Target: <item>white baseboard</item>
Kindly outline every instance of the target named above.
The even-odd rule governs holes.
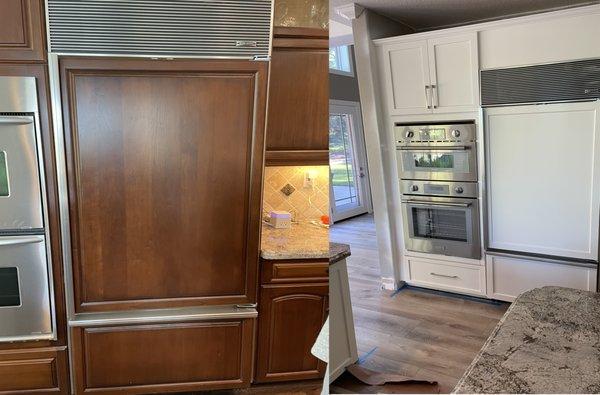
[[[398,289],[400,285],[400,284],[396,282],[394,278],[382,277],[381,281],[382,283],[382,289],[394,291]]]

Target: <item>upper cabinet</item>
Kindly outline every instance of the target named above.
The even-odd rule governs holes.
[[[269,98],[266,143],[266,164],[278,165],[293,164],[328,164],[328,105],[329,97],[328,74],[328,31],[323,29],[274,27],[273,48],[270,73]]]
[[[388,102],[390,115],[442,113],[475,111],[479,105],[477,37],[476,32],[411,41],[389,42],[382,46],[380,53],[384,76],[383,80]]]
[[[45,43],[44,25],[45,21],[43,7],[43,0],[2,0],[0,11],[0,62],[4,61],[11,62],[22,62],[43,61],[46,59],[44,47]]]

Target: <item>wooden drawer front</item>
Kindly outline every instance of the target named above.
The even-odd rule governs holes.
[[[236,320],[126,326],[78,328],[73,329],[73,344],[76,384],[79,392],[91,391],[111,393],[117,391],[124,391],[128,393],[137,393],[202,390],[207,389],[230,388],[249,386],[251,377],[253,331],[254,319]]]
[[[328,281],[329,265],[329,261],[312,261],[308,262],[296,261],[263,261],[263,283],[273,282],[274,283],[279,282]]]
[[[16,391],[42,391],[62,393],[68,393],[68,381],[66,369],[66,350],[46,349],[33,349],[31,350],[13,350],[0,353],[0,393],[10,393]]]
[[[481,266],[451,262],[407,257],[409,268],[410,283],[415,285],[455,292],[480,295],[485,295],[485,268]]]
[[[256,382],[284,381],[308,379],[323,377],[326,365],[311,354],[311,349],[327,316],[328,304],[328,284],[314,284],[274,285],[262,286],[259,305],[259,320]]]

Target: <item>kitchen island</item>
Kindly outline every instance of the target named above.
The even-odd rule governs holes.
[[[549,286],[528,291],[520,295],[505,314],[465,374],[454,389],[454,393],[599,393],[600,386],[600,294],[568,288]]]

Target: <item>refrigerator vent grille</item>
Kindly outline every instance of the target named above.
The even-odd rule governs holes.
[[[509,104],[580,100],[600,98],[600,59],[589,60],[521,67],[506,69],[487,70],[481,72],[482,105],[487,106]]]
[[[228,57],[251,58],[255,56],[268,56],[270,43],[272,0],[67,0],[48,0],[49,48],[51,52],[60,53],[162,56],[217,57]]]

